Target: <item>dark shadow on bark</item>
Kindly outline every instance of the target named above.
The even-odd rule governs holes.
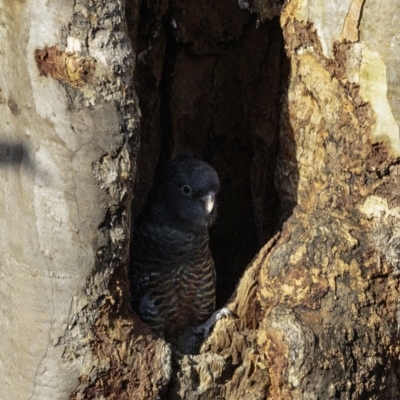
[[[20,164],[23,158],[24,152],[24,146],[20,143],[14,143],[10,142],[0,141],[0,165],[13,165]]]
[[[0,168],[15,168],[21,165],[26,173],[33,174],[36,168],[32,160],[27,147],[22,143],[0,140]]]

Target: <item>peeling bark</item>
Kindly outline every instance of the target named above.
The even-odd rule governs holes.
[[[72,85],[80,86],[87,82],[95,67],[94,60],[92,59],[86,59],[83,57],[79,57],[74,53],[65,53],[54,47],[35,50],[35,58],[39,71],[39,76],[46,76],[51,75],[52,78],[57,80],[67,82]]]

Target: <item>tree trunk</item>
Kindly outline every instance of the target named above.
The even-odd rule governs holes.
[[[290,66],[287,89],[282,98],[279,140],[279,154],[275,171],[275,184],[279,198],[279,218],[275,221],[278,232],[274,239],[264,246],[247,269],[227,306],[238,316],[220,321],[198,355],[177,357],[171,384],[165,399],[334,399],[399,399],[398,301],[399,237],[399,133],[397,123],[400,111],[396,97],[397,76],[395,72],[398,55],[396,38],[397,4],[380,1],[351,1],[336,3],[297,0],[287,2],[281,11],[280,22]],[[168,90],[170,105],[181,95],[186,103],[185,110],[169,107],[173,153],[189,145],[204,155],[214,134],[228,142],[238,135],[239,128],[224,135],[224,123],[228,128],[238,113],[226,97],[227,106],[213,115],[214,123],[224,116],[219,132],[213,126],[201,136],[198,123],[186,132],[187,124],[196,119],[196,111],[186,111],[192,103],[201,109],[201,97],[196,82],[205,81],[208,60],[217,59],[211,75],[211,92],[223,79],[218,73],[218,66],[224,62],[228,46],[217,28],[230,24],[231,32],[243,25],[243,31],[226,39],[236,43],[234,67],[240,82],[247,76],[240,69],[241,46],[251,35],[251,26],[270,27],[264,34],[271,39],[274,31],[267,19],[274,15],[273,2],[238,3],[258,14],[258,21],[240,20],[233,11],[228,15],[214,10],[230,6],[224,2],[210,5],[208,11],[183,1],[168,9],[147,9],[145,16],[165,14],[171,24],[178,55],[174,60]],[[265,123],[273,121],[272,105],[263,103],[265,115],[259,114],[246,134],[253,138],[250,183],[253,208],[262,228],[269,221],[260,208],[273,194],[267,179],[256,181],[264,169],[268,151],[258,155],[260,131],[264,142],[271,151],[273,132],[268,133]],[[233,196],[224,197],[224,161],[219,154],[225,144],[216,143],[210,160],[222,177],[222,211],[225,205],[232,211],[241,203]],[[250,107],[257,107],[267,93],[262,91],[265,75],[258,78],[260,98],[251,93],[251,77],[247,82]],[[264,55],[271,72],[280,52],[271,52],[270,47]],[[148,46],[145,60],[155,67],[155,48]],[[280,74],[271,73],[268,82],[272,95]],[[257,56],[265,47],[252,48],[251,59],[257,66]],[[231,271],[228,266],[218,278],[224,286]],[[239,84],[235,94],[246,104]],[[238,174],[230,184],[238,191]],[[232,213],[241,230],[240,213]],[[163,42],[159,35],[156,40],[161,49],[168,38]],[[282,59],[279,65],[283,77],[285,64]],[[153,67],[153,77],[163,78]],[[240,246],[236,246],[233,255],[240,254]],[[212,107],[220,106],[214,96]],[[149,114],[143,106],[144,120]],[[151,121],[146,135],[151,136]],[[223,72],[232,78],[229,68]],[[203,112],[201,117],[207,121],[207,113]],[[248,57],[247,68],[253,68]],[[196,144],[200,137],[204,144]],[[233,231],[226,229],[224,236]]]
[[[0,33],[1,215],[1,259],[0,290],[1,304],[0,385],[2,399],[32,399],[113,398],[118,399],[143,398],[169,379],[168,347],[162,341],[155,341],[153,336],[127,312],[126,301],[127,297],[126,266],[128,261],[130,208],[137,150],[139,113],[135,94],[132,89],[133,54],[126,30],[123,1],[22,1],[1,0],[0,5]],[[152,368],[156,372],[149,378]]]
[[[77,0],[73,2],[0,0],[0,113],[1,228],[0,289],[1,306],[0,385],[4,399],[266,399],[399,399],[400,393],[398,356],[400,243],[399,165],[400,151],[397,63],[398,59],[397,20],[400,4],[381,0],[350,0],[342,2],[288,0],[283,7],[278,0],[194,2],[187,0],[126,2],[127,26],[123,1]],[[185,149],[213,164],[222,179],[217,226],[211,233],[211,245],[217,266],[218,303],[227,305],[237,316],[220,319],[198,355],[185,356],[172,352],[168,344],[154,336],[130,309],[127,275],[131,214],[138,214],[158,164]]]

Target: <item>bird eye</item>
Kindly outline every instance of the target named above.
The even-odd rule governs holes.
[[[191,187],[187,185],[186,185],[182,187],[182,192],[187,195],[191,193]]]

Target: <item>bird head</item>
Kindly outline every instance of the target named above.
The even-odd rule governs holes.
[[[168,162],[162,172],[157,184],[158,185],[157,196],[157,207],[162,210],[162,216],[169,223],[175,225],[181,229],[192,231],[202,230],[211,226],[215,220],[216,214],[216,201],[215,197],[220,187],[218,176],[215,170],[208,164],[202,161],[194,159],[191,155],[182,155]]]

